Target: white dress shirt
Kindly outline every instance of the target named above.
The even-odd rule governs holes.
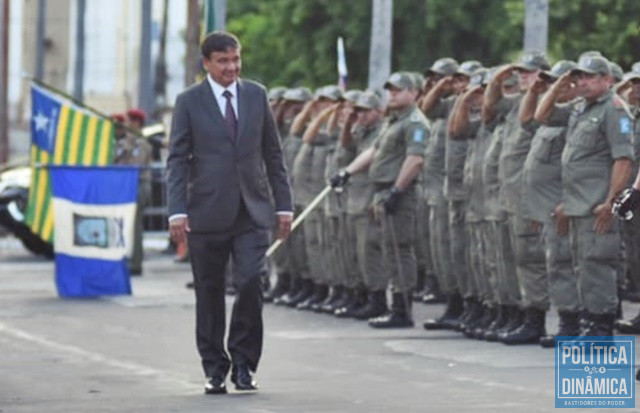
[[[210,74],[207,74],[207,81],[211,88],[219,108],[223,117],[225,117],[227,99],[223,94],[227,90],[232,94],[231,99],[231,103],[237,120],[239,121],[238,112],[237,85],[237,81],[235,81],[227,87],[222,86],[213,79]],[[168,221],[170,222],[176,219],[187,217],[187,213],[180,213],[169,216]],[[277,215],[286,215],[293,216],[293,211],[277,211]]]

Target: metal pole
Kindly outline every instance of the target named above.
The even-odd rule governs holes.
[[[2,5],[0,11],[1,15],[2,29],[0,33],[0,122],[0,165],[9,161],[8,121],[8,51],[10,0],[2,0]]]
[[[160,44],[158,56],[156,62],[154,89],[155,97],[156,95],[155,103],[160,106],[166,105],[166,83],[167,79],[166,58],[166,44],[168,21],[168,14],[169,0],[163,0],[163,12],[162,29],[160,37]]]
[[[76,55],[74,71],[74,86],[73,97],[79,101],[83,101],[84,83],[84,73],[85,39],[85,23],[86,0],[77,0],[76,34]]]
[[[372,0],[372,12],[371,33],[369,63],[369,73],[368,88],[371,90],[380,90],[390,74],[391,70],[392,34],[393,0]]]
[[[140,53],[139,74],[138,106],[146,112],[148,116],[152,115],[153,105],[153,100],[152,96],[153,90],[153,82],[151,70],[151,10],[152,5],[151,0],[143,0],[142,4],[141,35]]]
[[[548,38],[548,22],[549,0],[525,0],[524,48],[523,46],[524,51],[536,51],[546,53]]]
[[[193,84],[200,69],[199,58],[200,55],[199,50],[199,9],[198,0],[188,0],[187,7],[188,7],[187,14],[186,51],[185,85],[189,85]]]
[[[226,26],[226,18],[227,4],[227,0],[214,0],[215,26],[214,24],[215,30],[225,30]]]
[[[37,21],[36,46],[35,71],[35,78],[39,80],[44,80],[44,63],[45,53],[44,49],[45,27],[46,0],[38,0]]]

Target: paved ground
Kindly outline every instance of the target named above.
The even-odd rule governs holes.
[[[89,300],[57,299],[53,282],[53,264],[30,255],[12,240],[0,239],[0,412],[408,412],[529,412],[554,410],[554,352],[534,346],[514,347],[469,340],[456,333],[428,333],[421,328],[378,332],[360,322],[266,305],[264,314],[266,326],[265,353],[257,378],[262,388],[255,394],[231,393],[225,396],[206,396],[202,394],[203,381],[194,344],[194,312],[192,292],[183,287],[190,276],[187,266],[174,263],[158,251],[162,243],[157,240],[146,240],[148,251],[144,276],[133,280],[134,296]],[[416,320],[439,314],[443,306],[416,305]],[[635,313],[637,306],[625,303],[628,314]],[[547,323],[555,329],[555,318]]]

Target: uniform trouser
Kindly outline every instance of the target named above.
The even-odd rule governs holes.
[[[385,265],[390,274],[390,279],[393,290],[399,292],[408,292],[414,288],[417,280],[417,264],[415,252],[415,231],[417,208],[417,196],[415,187],[411,186],[402,193],[397,209],[393,215],[386,215],[380,203],[375,202],[385,196],[388,190],[377,192],[374,198],[374,202],[377,207],[383,242],[383,253]]]
[[[469,276],[467,280],[467,289],[469,295],[478,298],[482,303],[488,291],[487,281],[489,279],[486,277],[483,259],[484,254],[484,248],[482,240],[481,227],[481,222],[467,222],[467,250],[468,252],[467,261],[469,269]]]
[[[631,285],[640,290],[640,217],[636,217],[629,221],[625,221],[621,223],[621,233],[625,248],[628,280]]]
[[[508,220],[497,220],[492,222],[492,227],[498,241],[497,254],[497,268],[498,280],[497,284],[498,290],[499,303],[505,305],[520,305],[521,299],[516,269],[515,258],[512,245]]]
[[[144,252],[143,247],[143,240],[144,226],[143,224],[144,210],[148,203],[151,197],[151,191],[150,182],[145,180],[140,180],[137,197],[137,205],[134,220],[134,235],[132,251],[128,261],[128,266],[130,270],[140,272],[142,269],[142,264]]]
[[[372,216],[367,212],[360,214],[349,214],[348,219],[355,234],[355,244],[356,260],[359,271],[359,274],[357,282],[362,281],[369,291],[376,291],[385,290],[389,282],[388,274],[383,257],[381,237],[381,226],[373,220]]]
[[[466,201],[460,200],[451,200],[448,205],[449,211],[450,249],[450,268],[451,272],[455,278],[458,290],[463,298],[468,298],[473,295],[473,291],[469,289],[469,282],[470,274],[467,261],[468,253],[468,236],[465,224]]]
[[[596,216],[587,216],[585,217],[570,217],[570,239],[573,263],[577,278],[578,292],[582,308],[586,311],[593,314],[615,314],[618,302],[616,281],[617,273],[620,263],[624,258],[618,221],[614,219],[610,230],[603,234],[596,234],[593,228]]]
[[[560,311],[567,311],[576,312],[580,310],[580,304],[577,286],[577,278],[573,270],[570,241],[568,235],[562,236],[557,234],[553,217],[549,216],[543,223],[543,227],[542,231],[543,235],[548,279],[549,293],[551,303]]]
[[[345,276],[342,283],[344,286],[351,289],[360,286],[364,285],[364,276],[359,264],[357,249],[357,235],[356,227],[353,220],[354,215],[344,213],[341,219],[341,230],[344,231],[345,243],[345,249],[343,253],[345,261]]]
[[[487,290],[486,294],[483,298],[483,301],[486,305],[493,306],[500,303],[498,291],[498,242],[497,235],[494,230],[494,223],[490,221],[482,221],[480,224],[480,230],[482,239],[483,251],[482,259],[486,276],[486,286]]]
[[[343,220],[338,216],[331,216],[325,215],[325,237],[326,243],[325,247],[326,255],[325,260],[328,271],[325,278],[328,285],[334,286],[343,284],[346,277],[346,264],[345,249],[346,245],[345,232],[341,225],[343,225]]]
[[[295,278],[304,279],[308,279],[310,278],[305,236],[305,225],[299,225],[289,236],[284,244],[288,247],[290,267],[290,275]],[[294,207],[296,216],[300,215],[304,209],[301,205],[297,205]]]
[[[437,277],[441,292],[447,295],[457,292],[457,282],[450,270],[450,242],[448,218],[448,203],[443,199],[442,202],[429,206],[429,231],[431,255],[435,273]]]
[[[539,227],[533,228],[530,220],[524,218],[518,214],[509,214],[510,230],[516,265],[516,272],[521,295],[523,308],[533,308],[546,311],[549,307],[549,290],[547,276],[545,255],[542,235]]]
[[[433,277],[435,272],[434,266],[431,254],[431,243],[429,221],[429,212],[430,208],[425,199],[421,195],[419,197],[417,208],[416,223],[415,229],[416,249],[417,267],[423,269],[427,276]]]
[[[326,250],[324,213],[320,207],[312,210],[303,222],[304,227],[306,251],[308,259],[309,269],[309,278],[314,282],[320,284],[326,284],[327,279],[327,275],[329,271],[326,265]]]

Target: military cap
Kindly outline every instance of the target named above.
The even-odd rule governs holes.
[[[473,72],[473,73],[470,78],[469,82],[469,86],[480,86],[487,83],[485,81],[488,75],[489,71],[488,69],[484,68],[480,68]]]
[[[414,81],[414,80],[410,73],[406,72],[396,72],[391,75],[385,83],[383,87],[386,89],[393,87],[399,89],[416,89],[418,88]]]
[[[441,58],[435,61],[430,68],[425,71],[425,75],[429,76],[433,74],[446,75],[444,76],[452,75],[456,73],[459,67],[458,63],[455,59],[448,57],[444,57],[446,58]]]
[[[421,89],[424,82],[424,77],[421,73],[417,72],[409,72],[409,73],[412,77],[417,89]]]
[[[324,98],[329,100],[336,101],[343,99],[342,93],[339,87],[335,85],[330,85],[319,88],[316,92],[316,98]]]
[[[546,57],[542,53],[533,51],[534,52],[527,52],[523,53],[519,60],[515,65],[517,69],[528,71],[543,70],[548,70],[550,67],[549,63]]]
[[[369,91],[364,91],[366,92],[362,92],[354,106],[358,108],[369,109],[378,109],[382,107],[382,103],[378,95],[374,93]]]
[[[613,62],[610,61],[610,68],[611,74],[617,82],[621,81],[624,77],[624,73],[621,67],[617,63]]]
[[[580,59],[575,69],[572,70],[572,73],[584,72],[585,73],[593,74],[610,75],[610,68],[609,61],[602,56],[588,55]]]
[[[344,91],[343,96],[344,100],[355,104],[363,92],[359,90],[349,90],[345,92]]]
[[[283,100],[295,102],[306,102],[312,99],[312,95],[309,89],[305,87],[298,87],[300,88],[288,89],[282,97]]]
[[[624,76],[624,80],[640,79],[640,62],[637,62],[632,65],[631,71],[627,72]]]
[[[110,119],[115,122],[124,123],[126,120],[125,115],[121,113],[115,113],[110,116]]]
[[[575,62],[567,60],[561,60],[556,62],[550,70],[546,70],[540,73],[540,76],[549,80],[554,81],[565,73],[571,71],[575,69],[577,65]]]
[[[482,67],[481,63],[475,60],[469,60],[471,61],[466,61],[461,64],[460,65],[455,73],[455,74],[469,76],[469,77],[478,69]]]
[[[273,101],[281,99],[286,92],[287,88],[277,86],[279,87],[274,87],[269,90],[268,95],[268,99],[269,101]]]
[[[593,50],[589,50],[591,51],[586,51],[580,54],[578,61],[584,57],[589,57],[589,56],[593,57],[594,56],[598,56],[603,57],[602,53],[599,51]]]
[[[137,120],[143,123],[144,123],[146,118],[146,114],[144,110],[136,108],[131,108],[133,109],[129,109],[126,113],[128,118]]]
[[[513,75],[504,80],[502,84],[503,84],[504,87],[514,87],[518,85],[519,83],[519,79],[517,75],[515,74],[513,74]]]

